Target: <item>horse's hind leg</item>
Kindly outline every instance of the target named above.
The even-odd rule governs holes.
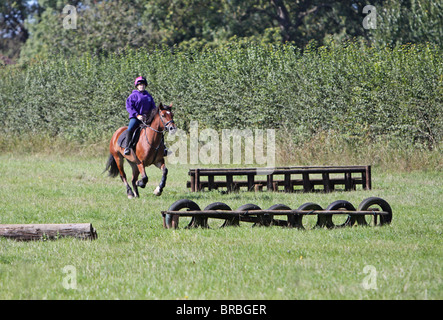
[[[166,167],[164,162],[160,162],[155,165],[158,167],[162,170],[162,178],[159,184],[154,191],[154,193],[156,196],[160,196],[162,193],[164,186],[165,188],[167,178],[168,170]]]
[[[124,159],[122,156],[118,156],[113,158],[115,159],[119,171],[121,180],[122,180],[126,187],[127,191],[127,195],[129,199],[131,199],[135,196],[132,190],[127,181],[125,171],[124,173],[123,163]]]
[[[132,184],[134,191],[135,194],[134,195],[135,197],[139,197],[138,186],[137,188],[137,183],[136,183],[140,172],[136,164],[135,164],[131,162],[130,163],[132,170],[133,174],[132,179]]]

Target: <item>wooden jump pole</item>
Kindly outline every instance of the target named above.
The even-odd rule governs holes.
[[[249,210],[245,211],[227,210],[198,210],[176,211],[161,211],[162,215],[168,214],[182,216],[186,217],[199,216],[218,218],[224,219],[228,217],[237,216],[241,217],[244,216],[252,216],[268,214],[273,215],[320,215],[352,215],[356,216],[369,215],[388,215],[389,212],[377,210],[361,210],[357,211],[345,210]]]

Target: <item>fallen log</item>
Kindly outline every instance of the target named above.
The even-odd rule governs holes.
[[[75,224],[0,224],[0,237],[4,237],[22,241],[37,240],[43,240],[56,239],[64,237],[74,237],[80,239],[90,239],[92,240],[97,238],[97,234],[91,223],[79,223]]]

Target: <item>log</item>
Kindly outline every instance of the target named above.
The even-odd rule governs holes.
[[[56,239],[64,237],[74,237],[80,239],[90,239],[92,240],[97,238],[97,234],[91,223],[79,223],[77,224],[0,224],[0,237],[4,237],[22,241],[37,240]]]

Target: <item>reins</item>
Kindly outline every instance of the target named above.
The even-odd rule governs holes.
[[[144,128],[148,128],[157,133],[160,133],[165,134],[163,133],[167,130],[167,126],[171,123],[174,123],[173,119],[172,119],[166,123],[163,122],[160,112],[160,110],[158,107],[158,112],[160,120],[162,123],[164,127],[165,128],[161,131],[158,130],[151,127],[150,124],[148,124],[143,121],[141,121]]]
[[[158,151],[163,142],[164,145],[164,132],[169,129],[167,129],[167,125],[168,125],[175,122],[172,119],[165,124],[162,119],[162,117],[160,113],[160,108],[158,109],[158,113],[160,120],[164,127],[164,129],[160,131],[160,130],[152,128],[150,124],[148,124],[143,121],[141,121],[142,123],[141,127],[143,128],[141,129],[145,129],[145,135],[148,145],[150,145],[152,148],[153,146],[149,141],[149,139],[147,135],[147,132],[146,128],[148,128],[157,133],[161,133],[162,134],[160,142],[158,146],[156,147],[155,151],[154,160],[156,156]]]

